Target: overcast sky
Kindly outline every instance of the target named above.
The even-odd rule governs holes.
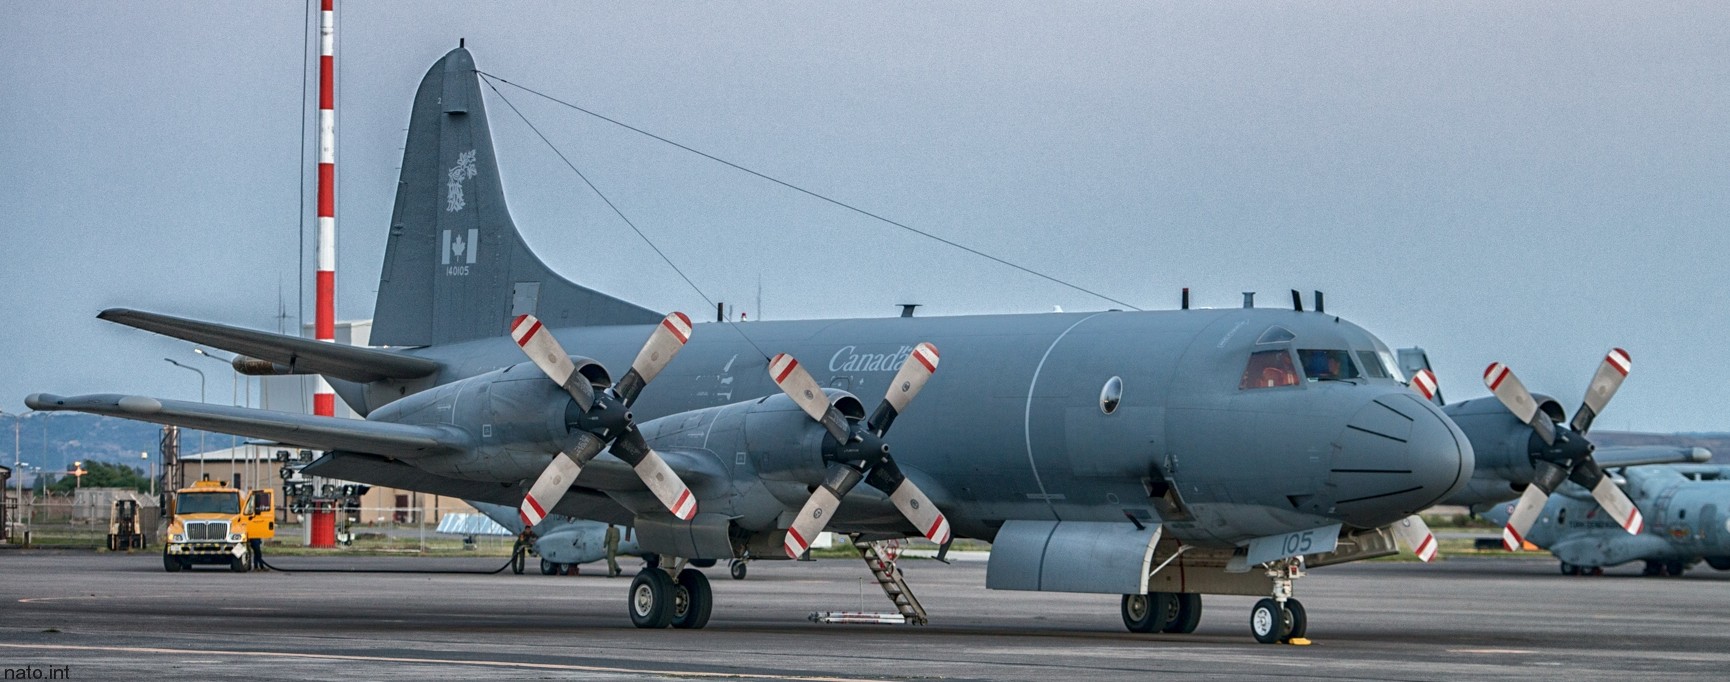
[[[415,3],[339,0],[338,148],[339,319],[370,318],[411,97],[423,71],[464,37],[482,69],[778,177],[1146,308],[1173,308],[1184,285],[1206,306],[1238,306],[1241,291],[1258,290],[1264,305],[1286,305],[1288,288],[1326,290],[1330,308],[1398,346],[1425,345],[1451,400],[1483,395],[1481,368],[1498,359],[1572,410],[1606,349],[1628,348],[1636,367],[1600,427],[1657,431],[1730,429],[1726,254],[1730,255],[1730,3],[968,3]],[[130,392],[196,400],[198,378],[161,360],[203,363],[213,401],[228,399],[228,371],[191,353],[190,344],[95,320],[100,309],[119,305],[275,330],[279,287],[292,318],[311,282],[311,119],[302,83],[316,83],[305,9],[290,3],[0,3],[3,239],[0,249],[0,411],[21,411],[26,393]],[[508,96],[710,295],[755,311],[758,283],[768,319],[893,315],[901,301],[923,302],[928,315],[1099,309],[1110,304],[922,239],[506,88]],[[487,104],[512,211],[526,238],[549,263],[579,282],[653,308],[702,312],[704,304],[489,91]]]

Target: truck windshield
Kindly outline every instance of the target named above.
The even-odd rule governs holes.
[[[230,514],[239,514],[239,496],[234,493],[213,493],[188,493],[177,495],[176,513],[181,514],[211,513]]]

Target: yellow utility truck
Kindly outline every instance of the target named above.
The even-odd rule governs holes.
[[[274,537],[273,490],[244,491],[222,482],[206,479],[175,492],[170,501],[167,540],[164,545],[164,568],[169,572],[176,572],[195,564],[227,564],[234,572],[246,572],[252,569],[259,542]]]

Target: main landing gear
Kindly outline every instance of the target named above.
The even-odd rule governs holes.
[[[628,602],[629,612],[633,625],[639,628],[657,629],[669,626],[684,629],[697,629],[705,626],[710,617],[712,605],[712,591],[707,577],[696,568],[669,569],[649,567],[640,571],[631,583]]]
[[[1149,633],[1159,632],[1181,634],[1192,633],[1198,625],[1202,610],[1201,594],[1152,592],[1144,595],[1124,595],[1121,607],[1124,624],[1130,632]]]

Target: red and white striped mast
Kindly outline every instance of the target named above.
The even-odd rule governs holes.
[[[319,97],[317,179],[317,252],[315,338],[320,341],[334,342],[334,299],[335,291],[336,237],[334,174],[335,139],[334,91],[334,0],[321,0],[320,27]],[[334,416],[335,395],[333,389],[323,376],[319,374],[313,400],[314,415]]]

